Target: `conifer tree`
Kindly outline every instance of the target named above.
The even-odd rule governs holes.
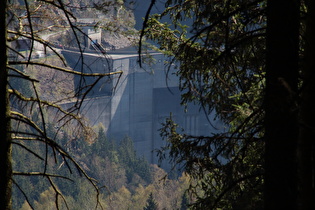
[[[201,181],[197,185],[204,193],[197,196],[197,201],[193,204],[195,208],[252,209],[307,208],[315,207],[314,197],[315,193],[313,182],[315,176],[314,169],[315,140],[314,125],[314,54],[314,15],[315,7],[314,1],[287,0],[247,0],[197,1],[167,0],[165,10],[161,13],[146,17],[141,39],[145,37],[156,42],[152,49],[162,52],[170,58],[169,66],[178,64],[176,73],[180,78],[180,88],[182,92],[182,104],[187,105],[191,102],[198,103],[209,119],[209,123],[218,118],[226,125],[225,129],[213,131],[206,136],[195,136],[184,132],[171,117],[164,123],[161,134],[166,141],[166,146],[161,149],[160,158],[167,153],[172,161],[182,167],[191,175]],[[214,119],[210,119],[212,110],[216,115]],[[157,1],[151,0],[151,7]],[[165,18],[172,20],[165,23]]]
[[[146,206],[142,209],[144,210],[157,210],[158,206],[156,202],[153,197],[153,193],[150,193],[149,197],[148,197]]]

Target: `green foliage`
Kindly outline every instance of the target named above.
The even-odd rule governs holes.
[[[264,71],[264,64],[265,22],[265,8],[259,3],[264,1],[223,1],[217,2],[209,1],[205,2],[195,1],[183,2],[176,4],[171,1],[167,2],[168,7],[162,15],[156,15],[151,17],[148,21],[148,27],[146,31],[147,38],[156,41],[158,49],[167,55],[172,56],[173,61],[179,61],[180,65],[177,73],[181,79],[180,87],[183,92],[182,99],[182,103],[185,104],[190,101],[198,102],[205,107],[207,111],[215,110],[221,119],[227,122],[234,118],[234,109],[231,105],[239,102],[229,96],[243,93],[242,100],[252,105],[253,101],[246,93],[252,86],[261,80],[259,77],[255,77],[252,75],[262,75]],[[168,14],[171,18],[173,25],[176,29],[171,29],[170,24],[162,23],[158,21]],[[188,31],[187,27],[182,26],[183,22],[190,19],[191,15],[194,17],[194,21]]]
[[[154,201],[153,195],[154,194],[150,193],[149,197],[148,197],[146,206],[142,209],[145,210],[156,210],[158,209],[158,205],[155,200]]]
[[[137,174],[143,179],[147,182],[151,181],[150,173],[149,164],[145,158],[143,157],[138,157],[134,148],[134,146],[133,141],[129,138],[124,138],[119,144],[118,149],[120,160],[121,163],[126,170],[126,175],[129,183],[132,179],[134,174]]]
[[[96,156],[103,160],[108,159],[108,164],[115,168],[121,168],[125,175],[128,183],[131,183],[135,175],[136,174],[147,183],[151,181],[150,169],[149,163],[142,157],[138,157],[134,148],[133,141],[129,138],[125,138],[121,140],[121,141],[117,143],[113,141],[106,138],[103,128],[99,128],[98,137],[96,141],[90,147],[91,154],[85,154],[88,155],[92,155],[91,159],[96,159]],[[100,164],[97,164],[97,168]],[[94,171],[99,171],[97,170],[91,170]],[[100,172],[102,170],[99,168]],[[96,176],[99,177],[99,175]]]
[[[256,206],[262,199],[262,185],[264,144],[262,137],[264,132],[262,123],[264,115],[263,105],[265,66],[266,1],[260,0],[238,1],[179,1],[167,0],[164,12],[159,15],[152,15],[145,30],[146,38],[154,41],[156,45],[152,47],[169,56],[171,61],[169,67],[178,64],[176,73],[180,79],[180,88],[182,92],[182,104],[186,106],[190,102],[198,103],[208,116],[214,111],[217,118],[224,123],[227,130],[219,130],[206,136],[196,136],[186,135],[170,117],[163,125],[161,132],[162,137],[166,140],[166,146],[162,148],[159,154],[162,159],[168,153],[172,162],[179,165],[194,178],[199,180],[190,190],[198,189],[197,200],[193,203],[193,207],[199,209],[214,208],[231,209],[241,205],[244,209],[261,208],[263,206]],[[170,17],[171,21],[167,24],[160,21],[165,17]],[[189,25],[185,26],[188,21]]]
[[[97,139],[92,145],[82,139],[77,140],[79,144],[74,144],[69,135],[65,132],[61,135],[57,135],[55,140],[66,147],[73,156],[84,168],[90,176],[98,180],[103,189],[99,198],[105,209],[109,208],[118,209],[142,209],[148,199],[147,195],[153,192],[156,196],[153,202],[160,203],[163,208],[170,209],[175,209],[179,208],[182,194],[188,187],[188,177],[184,176],[180,177],[180,180],[165,180],[166,184],[160,180],[166,175],[165,171],[158,167],[149,165],[143,157],[139,158],[134,150],[132,142],[130,138],[125,138],[118,143],[105,139],[104,130],[100,127]],[[70,175],[67,168],[67,164],[63,159],[58,157],[56,164],[51,164],[47,170],[47,174],[58,170],[58,175],[67,177],[73,181],[55,178],[53,180],[56,187],[63,195],[70,209],[87,209],[94,208],[96,204],[97,193],[93,187],[91,187],[89,182],[74,171]],[[41,176],[32,176],[28,177],[20,176],[15,179],[17,183],[28,197],[29,202],[35,209],[39,208],[44,209],[55,205],[56,193],[49,184],[48,180],[42,179]],[[24,171],[41,171],[42,165],[40,160],[36,161],[26,162],[26,159],[33,158],[31,154],[21,147],[14,147],[13,153],[15,158],[14,169]],[[14,209],[30,209],[21,191],[15,188],[14,195]],[[38,142],[23,142],[24,147],[32,147],[34,152],[40,157],[45,156],[45,145]],[[47,131],[52,135],[56,129],[50,123],[47,127]],[[66,207],[62,197],[59,196],[58,200],[61,209]],[[53,153],[49,151],[48,156],[50,161],[54,162],[53,157]],[[69,168],[74,168],[71,164]]]

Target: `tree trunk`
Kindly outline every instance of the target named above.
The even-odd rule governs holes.
[[[314,98],[315,88],[315,17],[315,0],[311,0],[307,2],[308,10],[306,20],[306,26],[304,59],[302,69],[303,85],[302,87],[300,113],[299,117],[300,123],[300,132],[298,152],[299,186],[299,205],[300,209],[315,209],[315,195],[314,182],[315,178],[314,176],[315,164],[314,166],[315,157],[314,153],[315,147],[315,102]]]
[[[269,0],[267,6],[267,41],[266,84],[265,107],[266,112],[265,119],[265,136],[266,146],[265,169],[265,209],[297,209],[297,164],[296,151],[298,135],[298,121],[297,106],[296,102],[297,98],[298,70],[299,28],[299,10],[300,2],[297,0]]]
[[[6,22],[7,0],[2,0],[0,4],[0,60],[0,139],[0,201],[0,209],[8,210],[12,208],[11,196],[12,178],[11,152],[11,140],[9,111],[10,111],[9,105],[8,94],[8,74],[6,66],[7,62],[6,37],[7,37]]]

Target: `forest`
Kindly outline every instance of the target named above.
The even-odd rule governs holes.
[[[105,0],[95,1],[81,0],[5,0],[0,3],[0,137],[0,209],[315,209],[314,171],[315,167],[314,97],[315,87],[315,1],[307,0],[178,0],[150,1],[143,15],[142,27],[138,32],[135,28],[135,19],[133,9],[140,1]],[[160,134],[165,143],[162,148],[156,148],[156,155],[172,164],[174,171],[166,172],[158,166],[150,164],[135,152],[132,139],[126,137],[117,141],[106,137],[102,123],[92,128],[80,113],[82,103],[90,92],[102,78],[119,78],[123,72],[93,72],[75,71],[69,67],[56,46],[69,45],[80,53],[84,53],[83,41],[94,41],[85,34],[76,20],[87,17],[101,19],[92,26],[107,33],[108,46],[133,45],[137,47],[139,64],[150,60],[146,52],[153,50],[164,54],[169,59],[165,64],[166,73],[175,66],[181,92],[181,105],[185,108],[190,103],[197,104],[210,123],[217,119],[223,122],[227,129],[201,136],[186,133],[171,115],[161,125]],[[31,49],[21,52],[14,42],[27,39]],[[80,88],[70,88],[68,80],[75,75],[80,77]],[[43,47],[45,56],[36,55],[35,48],[37,44]],[[56,42],[46,38],[53,32],[59,35]],[[47,80],[47,75],[59,75],[60,81]],[[72,101],[72,107],[60,106],[64,101]],[[120,43],[111,42],[113,36],[122,38]],[[52,90],[53,95],[45,96],[45,90]],[[93,78],[94,83],[87,83],[88,78]],[[37,72],[48,72],[44,76]],[[84,67],[84,58],[80,62]]]
[[[74,171],[70,176],[68,176],[66,163],[60,160],[55,164],[47,169],[47,173],[53,173],[57,170],[59,175],[75,181],[54,178],[54,186],[58,188],[66,201],[67,204],[60,200],[59,209],[94,209],[97,203],[96,198],[104,209],[143,209],[147,204],[150,193],[155,196],[151,199],[158,204],[159,208],[172,209],[177,209],[184,208],[187,201],[185,191],[189,184],[189,177],[184,174],[178,177],[172,179],[166,178],[166,172],[156,165],[150,165],[144,158],[138,157],[134,150],[132,140],[128,138],[122,140],[117,144],[113,141],[106,139],[102,126],[100,126],[97,139],[95,143],[89,144],[82,139],[70,143],[68,136],[61,136],[61,139],[55,139],[59,144],[69,149],[69,152],[84,169],[90,177],[96,180],[100,188],[99,195],[97,195],[97,191],[92,187],[87,180]],[[24,191],[33,209],[54,209],[56,204],[54,188],[44,179],[40,175],[28,177],[22,176],[14,179]],[[40,161],[26,161],[32,158],[30,154],[22,148],[13,149],[13,156],[16,157],[13,163],[13,167],[25,172],[32,171],[40,171],[41,167]],[[20,190],[16,189],[13,193],[13,209],[31,209]],[[33,151],[40,156],[44,156],[45,149],[43,144],[38,143],[31,145]],[[48,125],[48,135],[53,135],[55,129],[52,125]],[[49,162],[53,162],[52,158],[53,154],[49,154]],[[24,146],[31,146],[25,143]]]

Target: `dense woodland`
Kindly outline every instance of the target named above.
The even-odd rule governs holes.
[[[182,202],[189,184],[189,177],[183,174],[175,179],[170,179],[166,178],[166,172],[156,165],[151,165],[143,158],[137,156],[134,150],[132,140],[128,138],[124,139],[117,143],[106,139],[102,127],[100,126],[96,142],[92,144],[88,144],[84,139],[77,139],[71,142],[66,134],[62,135],[60,139],[55,139],[58,143],[69,150],[69,152],[84,169],[90,177],[94,178],[101,189],[99,197],[101,205],[106,209],[141,209],[145,207],[151,195],[153,200],[159,208],[176,209],[186,206]],[[73,181],[55,178],[54,183],[63,195],[70,209],[93,209],[96,204],[97,193],[93,187],[91,187],[87,180],[74,171],[72,175],[68,176],[68,170],[65,162],[60,159],[57,163],[47,169],[47,173],[52,173],[58,171],[59,176],[66,176]],[[21,176],[15,180],[28,196],[29,201],[33,208],[38,209],[47,209],[55,206],[55,192],[47,181],[40,176],[25,177]],[[38,161],[26,161],[33,158],[31,154],[22,148],[15,148],[13,151],[14,161],[12,167],[26,172],[40,171],[42,164]],[[25,200],[23,194],[17,188],[13,192],[14,203],[13,209],[31,209]],[[40,156],[44,156],[45,150],[45,145],[39,143],[31,145],[34,152]],[[49,124],[48,135],[54,135],[55,128]],[[66,209],[65,203],[61,200],[59,204],[61,209]],[[49,154],[49,161],[53,162],[53,155]],[[24,146],[31,146],[25,143]]]
[[[0,7],[0,26],[1,30],[0,39],[0,134],[1,138],[0,149],[0,209],[45,209],[49,208],[70,209],[142,209],[186,209],[187,205],[193,209],[315,209],[314,169],[315,145],[314,125],[315,59],[315,0],[221,0],[167,0],[163,2],[151,0],[144,18],[143,29],[138,33],[132,29],[131,1],[99,1],[93,5],[88,1],[43,1],[24,1],[2,1]],[[140,56],[149,48],[163,53],[170,58],[165,66],[166,70],[175,65],[180,81],[183,108],[192,102],[200,105],[200,110],[209,116],[213,112],[226,126],[226,130],[203,136],[187,135],[171,117],[161,125],[161,135],[167,144],[156,153],[163,159],[169,160],[181,173],[174,172],[167,175],[159,166],[148,164],[144,158],[136,156],[131,140],[127,137],[118,141],[105,138],[103,125],[91,129],[79,115],[80,101],[95,84],[82,84],[82,90],[70,92],[64,91],[68,87],[62,87],[56,99],[43,97],[38,84],[43,80],[30,72],[32,68],[43,67],[62,74],[99,78],[116,75],[75,72],[68,68],[62,58],[49,41],[42,38],[42,33],[67,27],[72,33],[73,46],[82,52],[80,41],[84,35],[78,26],[72,23],[76,17],[87,17],[87,13],[103,15],[107,21],[96,23],[97,27],[134,38],[139,48],[139,62],[144,59]],[[33,59],[31,50],[26,56],[8,44],[20,37],[38,42],[50,49],[54,58],[52,63],[46,59]],[[64,110],[57,102],[71,99],[76,101],[75,106]],[[160,14],[150,14],[153,8],[159,4]]]

